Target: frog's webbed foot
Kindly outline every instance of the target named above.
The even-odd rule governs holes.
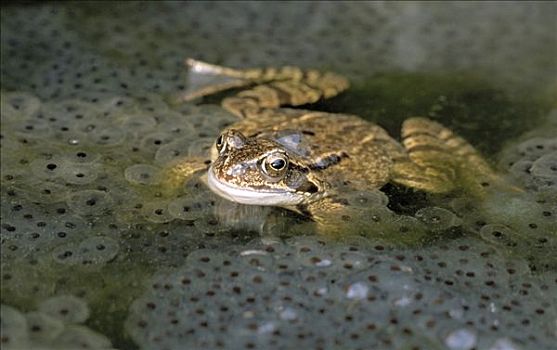
[[[497,175],[473,147],[466,141],[438,123],[425,118],[410,118],[404,122],[402,129],[402,140],[408,156],[397,160],[393,166],[393,172],[392,181],[406,186],[433,193],[445,193],[460,188],[476,196],[482,196],[489,185],[504,184],[503,180]],[[513,188],[508,183],[505,187]]]
[[[236,96],[225,98],[222,102],[223,108],[241,118],[257,117],[263,109],[273,109],[283,106],[297,106],[317,102],[318,100],[332,97],[347,89],[349,84],[347,79],[337,74],[329,72],[320,72],[316,70],[303,70],[297,67],[287,66],[276,68],[235,69],[211,64],[193,59],[187,59],[186,64],[193,73],[224,76],[233,79],[229,81],[204,87],[195,91],[190,92],[182,96],[181,100],[186,101],[220,92],[234,88],[252,88],[239,92]]]

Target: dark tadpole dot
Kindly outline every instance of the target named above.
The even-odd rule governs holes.
[[[58,254],[58,258],[63,260],[64,259],[65,259],[73,255],[73,252],[71,251],[66,251],[61,254],[59,256]]]
[[[57,165],[53,163],[50,163],[46,165],[47,169],[52,170],[56,169],[57,167]]]
[[[11,232],[15,231],[16,229],[17,228],[13,226],[8,224],[3,224],[2,226],[6,231]]]

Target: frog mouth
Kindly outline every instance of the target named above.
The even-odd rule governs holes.
[[[298,194],[290,192],[269,189],[264,191],[260,190],[255,190],[238,187],[219,180],[215,175],[212,167],[210,167],[208,172],[207,181],[209,188],[215,193],[224,198],[234,202],[250,205],[273,206],[294,206],[303,202],[304,198]]]

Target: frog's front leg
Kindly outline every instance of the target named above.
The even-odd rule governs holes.
[[[334,238],[339,238],[347,236],[351,232],[355,234],[359,233],[358,225],[358,219],[363,216],[360,208],[350,208],[333,198],[324,198],[324,199],[311,203],[299,208],[299,212],[309,217],[315,224],[317,233]]]
[[[315,222],[316,230],[319,234],[335,238],[358,235],[367,235],[370,231],[375,222],[372,220],[373,212],[382,212],[381,216],[390,215],[391,213],[385,206],[388,201],[387,196],[378,190],[363,190],[361,191],[350,191],[342,193],[337,193],[314,202],[309,203],[301,207],[299,211]]]
[[[188,179],[206,172],[210,164],[210,160],[202,157],[189,157],[174,162],[164,167],[161,173],[161,187],[164,193],[174,194],[179,192],[178,191]]]
[[[189,59],[185,61],[191,72],[201,74],[209,74],[226,76],[235,79],[225,83],[208,86],[183,96],[182,100],[187,101],[200,97],[214,94],[231,88],[252,87],[222,101],[223,108],[241,118],[257,118],[266,109],[274,109],[284,106],[297,106],[316,102],[321,99],[333,97],[348,88],[349,84],[347,79],[337,74],[330,72],[322,72],[315,70],[303,70],[297,67],[288,66],[277,68],[236,69],[215,65],[200,61]]]
[[[312,212],[310,216],[315,223],[315,228],[318,234],[334,239],[344,239],[356,236],[362,236],[370,238],[374,241],[394,245],[415,245],[431,238],[431,234],[421,222],[413,217],[396,214],[386,207],[387,199],[383,192],[377,191],[365,191],[349,193],[325,199],[308,205],[307,210]]]

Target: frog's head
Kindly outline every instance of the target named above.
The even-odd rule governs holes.
[[[222,133],[216,140],[212,163],[208,172],[208,183],[212,191],[223,197],[232,201],[244,204],[280,206],[292,206],[313,201],[324,195],[326,184],[320,181],[313,176],[309,167],[302,157],[290,151],[282,145],[274,140],[260,137],[247,137],[238,131],[231,129]]]

